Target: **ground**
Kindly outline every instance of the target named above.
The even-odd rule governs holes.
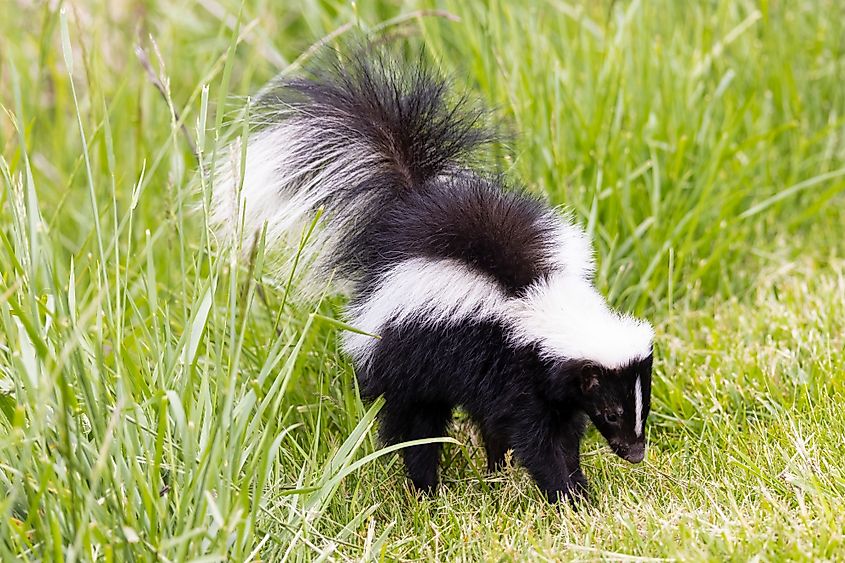
[[[7,0],[0,23],[0,558],[6,560],[439,559],[443,560],[838,559],[845,557],[845,260],[845,4],[831,1],[593,2],[314,2],[299,6],[262,0],[125,0],[110,2]],[[270,275],[261,255],[251,261],[219,250],[207,228],[202,197],[220,140],[242,134],[245,100],[277,73],[295,73],[323,43],[366,33],[423,54],[493,109],[507,136],[494,157],[509,179],[570,209],[594,236],[599,266],[596,283],[616,307],[651,319],[656,327],[656,363],[646,462],[634,467],[614,457],[593,431],[583,447],[592,497],[578,509],[548,504],[519,466],[488,476],[477,434],[459,413],[444,454],[443,484],[432,497],[418,497],[408,488],[397,452],[379,449],[375,406],[360,403],[350,362],[338,350],[342,298],[328,293],[318,306],[306,306]]]

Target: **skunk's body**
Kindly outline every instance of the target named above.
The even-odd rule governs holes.
[[[472,169],[469,158],[490,136],[480,126],[481,115],[463,99],[450,100],[445,84],[418,68],[403,71],[380,56],[347,58],[307,79],[288,80],[264,105],[263,116],[270,124],[248,141],[242,190],[238,190],[237,154],[218,169],[214,199],[215,218],[223,235],[252,234],[265,228],[268,248],[293,247],[319,207],[325,208],[325,218],[306,252],[310,279],[300,283],[317,288],[330,274],[350,291],[347,322],[381,339],[354,333],[344,335],[344,348],[354,361],[363,397],[387,399],[381,415],[382,437],[389,443],[444,435],[455,406],[463,406],[481,428],[491,468],[499,464],[510,447],[552,500],[585,486],[577,453],[588,415],[620,455],[635,462],[642,459],[650,393],[652,330],[647,323],[613,313],[592,285],[593,260],[589,238],[565,216],[523,192],[504,188],[501,178]],[[437,484],[438,445],[407,448],[404,457],[413,484],[427,490]]]

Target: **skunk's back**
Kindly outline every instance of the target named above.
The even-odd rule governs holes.
[[[582,231],[562,218],[540,200],[520,190],[504,188],[499,177],[486,178],[467,172],[436,178],[427,189],[417,191],[386,206],[362,229],[346,242],[344,263],[357,263],[355,268],[362,276],[365,291],[368,282],[377,281],[380,274],[406,260],[450,260],[489,278],[508,295],[517,295],[534,282],[562,269],[573,275],[588,276],[592,269],[592,253],[589,241]]]

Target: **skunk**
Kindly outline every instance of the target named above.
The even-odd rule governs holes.
[[[256,105],[260,128],[249,136],[243,159],[238,143],[215,169],[211,217],[223,240],[254,240],[263,233],[265,246],[306,265],[305,291],[324,286],[329,277],[348,293],[347,322],[369,335],[346,331],[341,345],[353,361],[363,399],[385,398],[380,415],[380,435],[386,444],[446,435],[455,407],[461,406],[481,430],[490,471],[502,464],[509,449],[551,501],[576,498],[587,490],[578,448],[589,418],[619,457],[636,464],[645,457],[645,422],[650,408],[653,330],[647,322],[614,312],[593,286],[594,259],[590,239],[570,218],[522,190],[506,186],[502,176],[485,171],[482,148],[494,138],[485,124],[486,113],[464,96],[453,96],[447,82],[421,64],[405,67],[383,54],[359,53],[322,64],[302,77],[285,79]],[[437,486],[440,445],[435,443],[403,449],[406,469],[414,487],[428,492]],[[319,210],[323,212],[304,248],[294,251]]]

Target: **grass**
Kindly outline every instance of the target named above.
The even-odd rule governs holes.
[[[4,560],[257,560],[364,559],[521,560],[674,558],[679,559],[839,559],[845,552],[845,265],[842,240],[845,209],[845,9],[838,1],[584,2],[549,0],[525,6],[507,2],[314,2],[300,7],[264,0],[81,2],[34,3],[12,0],[0,21],[0,556]],[[337,350],[338,298],[328,295],[315,311],[287,299],[284,284],[264,279],[261,255],[253,265],[214,250],[196,190],[198,165],[213,161],[218,138],[237,133],[244,100],[277,72],[294,72],[317,39],[337,37],[357,28],[419,46],[490,104],[517,137],[499,152],[508,175],[572,209],[594,234],[600,263],[598,283],[617,307],[653,318],[659,335],[647,460],[633,467],[613,457],[594,434],[585,445],[585,470],[592,483],[592,501],[580,510],[548,505],[518,466],[487,476],[477,435],[459,416],[444,455],[444,485],[434,497],[418,499],[407,489],[397,453],[381,450],[374,433],[377,406],[359,402],[350,363]]]

